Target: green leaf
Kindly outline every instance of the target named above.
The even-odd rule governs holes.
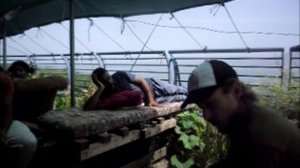
[[[194,163],[193,159],[191,158],[184,162],[179,161],[176,155],[173,155],[171,158],[171,165],[177,168],[190,168]]]
[[[175,129],[175,133],[180,134],[182,133],[181,128],[178,126],[176,126]]]
[[[196,146],[200,146],[199,143],[200,140],[199,137],[198,137],[194,135],[190,135],[189,140],[189,141],[191,148],[194,148]]]
[[[194,124],[193,121],[187,121],[182,124],[182,125],[184,129],[188,129],[192,128]]]
[[[200,146],[199,141],[200,141],[199,137],[198,137],[194,135],[188,135],[184,133],[182,133],[179,139],[181,141],[182,141],[183,144],[185,149],[192,150],[194,147],[199,146]]]
[[[182,141],[183,144],[185,149],[187,149],[191,150],[192,148],[189,142],[189,136],[187,134],[183,133],[182,133],[179,139],[181,141]]]

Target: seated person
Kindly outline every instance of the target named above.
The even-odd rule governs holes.
[[[14,91],[14,85],[11,79],[5,72],[0,70],[0,152],[1,164],[6,165],[9,167],[25,168],[29,163],[36,150],[37,146],[37,139],[32,133],[27,126],[20,122],[12,119],[13,115],[12,108],[12,99]]]
[[[13,103],[14,119],[27,121],[34,122],[38,116],[47,112],[53,109],[53,105],[55,100],[57,91],[65,89],[67,86],[67,82],[65,78],[58,76],[39,77],[39,78],[32,79],[31,76],[35,71],[35,69],[25,62],[20,60],[14,62],[9,66],[8,71],[9,75],[10,75],[14,82],[14,87],[15,89],[13,97]]]
[[[25,79],[29,77],[30,77],[30,75],[34,74],[35,70],[35,69],[25,62],[20,60],[13,62],[8,69],[9,70],[7,70],[13,79]]]
[[[138,95],[144,95],[144,100],[145,105],[150,106],[157,106],[157,103],[170,102],[181,101],[185,100],[187,94],[187,90],[183,87],[165,83],[157,79],[152,78],[148,78],[144,79],[138,75],[137,75],[122,71],[118,71],[110,76],[106,70],[102,68],[98,68],[93,71],[91,76],[94,84],[98,87],[97,91],[93,94],[85,104],[82,110],[91,110],[102,109],[101,105],[106,98],[122,95],[124,102],[120,103],[125,106],[129,106],[138,105]],[[115,107],[119,105],[118,103],[113,104]],[[130,104],[126,104],[126,99]],[[113,101],[110,102],[113,103]]]

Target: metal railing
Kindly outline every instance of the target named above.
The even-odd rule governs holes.
[[[123,52],[89,53],[76,53],[74,58],[75,66],[75,89],[86,88],[90,83],[90,75],[93,70],[98,67],[105,67],[111,74],[119,70],[128,71],[146,77],[155,77],[174,84],[186,86],[187,80],[190,73],[197,65],[206,59],[219,59],[224,61],[233,66],[242,81],[251,85],[256,86],[272,84],[282,84],[284,79],[290,80],[295,78],[299,79],[299,64],[294,63],[300,60],[299,55],[297,58],[292,54],[299,51],[290,50],[289,59],[289,64],[287,64],[284,58],[284,48],[254,48],[252,49],[232,49],[178,50],[166,51]],[[18,59],[36,65],[37,71],[43,73],[43,75],[65,75],[70,81],[70,54],[60,55],[51,55],[12,55],[7,57],[7,63],[10,64]],[[289,73],[283,73],[285,69],[288,69]],[[289,74],[289,78],[284,76]]]
[[[255,48],[253,49],[223,49],[201,50],[184,50],[168,51],[176,61],[178,68],[175,73],[176,74],[175,81],[176,84],[186,85],[187,80],[190,73],[196,66],[205,60],[210,59],[217,59],[222,60],[226,62],[232,66],[237,72],[241,80],[253,86],[257,86],[266,84],[271,83],[282,84],[283,80],[284,58],[284,48]]]
[[[300,45],[293,47],[290,48],[289,57],[289,76],[288,78],[290,84],[293,81],[299,82],[300,84]]]

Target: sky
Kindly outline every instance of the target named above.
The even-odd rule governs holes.
[[[75,52],[81,53],[94,52],[129,51],[170,50],[199,49],[209,49],[248,48],[265,48],[284,47],[287,51],[291,46],[300,45],[300,19],[299,0],[235,0],[225,4],[225,7],[215,5],[193,8],[177,12],[172,15],[168,14],[158,14],[129,17],[125,18],[125,21],[118,18],[109,17],[91,18],[92,22],[87,19],[79,19],[75,21],[75,35],[77,40],[75,42]],[[33,28],[21,35],[13,36],[7,39],[7,55],[22,54],[30,55],[33,54],[48,54],[52,53],[59,54],[69,53],[69,36],[68,31],[69,22],[65,22],[52,24],[38,28]],[[234,33],[230,33],[236,31],[234,24],[242,34]],[[153,26],[157,23],[158,26]],[[2,47],[0,53],[2,53]]]

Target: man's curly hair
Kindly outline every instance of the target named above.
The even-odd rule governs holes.
[[[16,72],[16,68],[19,66],[23,68],[24,68],[25,72],[27,73],[34,74],[35,70],[35,68],[31,66],[27,63],[21,60],[19,60],[14,62],[13,62],[8,69],[8,73],[9,72],[14,74]]]

